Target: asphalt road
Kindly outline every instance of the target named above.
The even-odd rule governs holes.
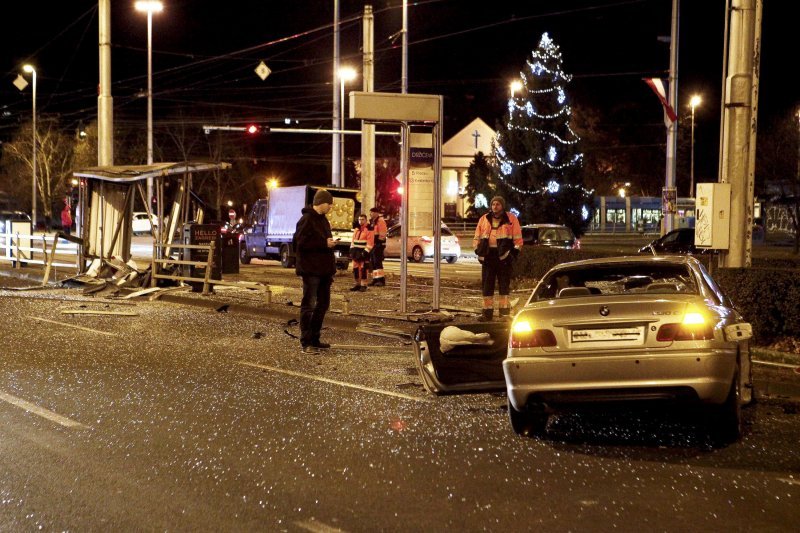
[[[552,418],[546,440],[517,437],[510,431],[502,393],[436,397],[423,392],[408,347],[396,340],[339,329],[324,331],[324,341],[350,346],[313,357],[302,355],[286,321],[161,302],[115,302],[86,298],[77,289],[0,293],[0,531],[46,530],[99,531],[225,531],[664,530],[668,531],[731,530],[795,531],[800,512],[800,471],[798,405],[789,401],[763,400],[747,410],[747,433],[741,441],[722,449],[709,448],[701,420],[669,412],[632,412],[612,416],[568,415]],[[75,311],[107,311],[115,314],[87,315]]]

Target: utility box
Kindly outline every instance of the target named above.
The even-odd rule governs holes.
[[[730,232],[730,199],[731,195],[729,183],[698,183],[696,187],[695,240],[695,246],[702,248],[717,249],[725,250],[729,248]]]

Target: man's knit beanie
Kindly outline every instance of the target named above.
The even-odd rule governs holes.
[[[315,194],[313,200],[313,205],[315,206],[327,203],[328,204],[333,204],[333,198],[332,194],[328,191],[324,189],[319,189]]]
[[[496,201],[500,203],[504,211],[506,208],[506,202],[503,197],[499,196],[496,196],[492,198],[490,204],[489,202],[490,207]]]

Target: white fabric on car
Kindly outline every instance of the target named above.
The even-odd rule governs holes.
[[[440,352],[444,353],[451,350],[456,346],[469,345],[480,345],[491,346],[494,342],[489,333],[476,333],[458,328],[454,326],[448,326],[443,329],[440,334]]]

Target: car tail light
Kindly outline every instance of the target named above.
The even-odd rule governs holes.
[[[575,249],[581,249],[580,240],[576,238],[574,241],[572,248]]]
[[[454,234],[453,237],[455,241],[455,243],[459,243],[459,239],[457,235]]]
[[[535,329],[533,323],[525,318],[515,321],[512,327],[509,343],[511,348],[521,348],[544,347],[556,346],[557,342],[553,333],[547,329]]]
[[[676,323],[664,324],[659,328],[656,339],[661,342],[665,342],[693,340],[708,340],[714,338],[713,328],[709,321],[704,314],[695,309],[691,308],[685,314],[681,323]]]
[[[429,243],[433,241],[434,240],[430,237],[426,236],[422,236],[421,238],[420,236],[420,240],[425,243]]]

